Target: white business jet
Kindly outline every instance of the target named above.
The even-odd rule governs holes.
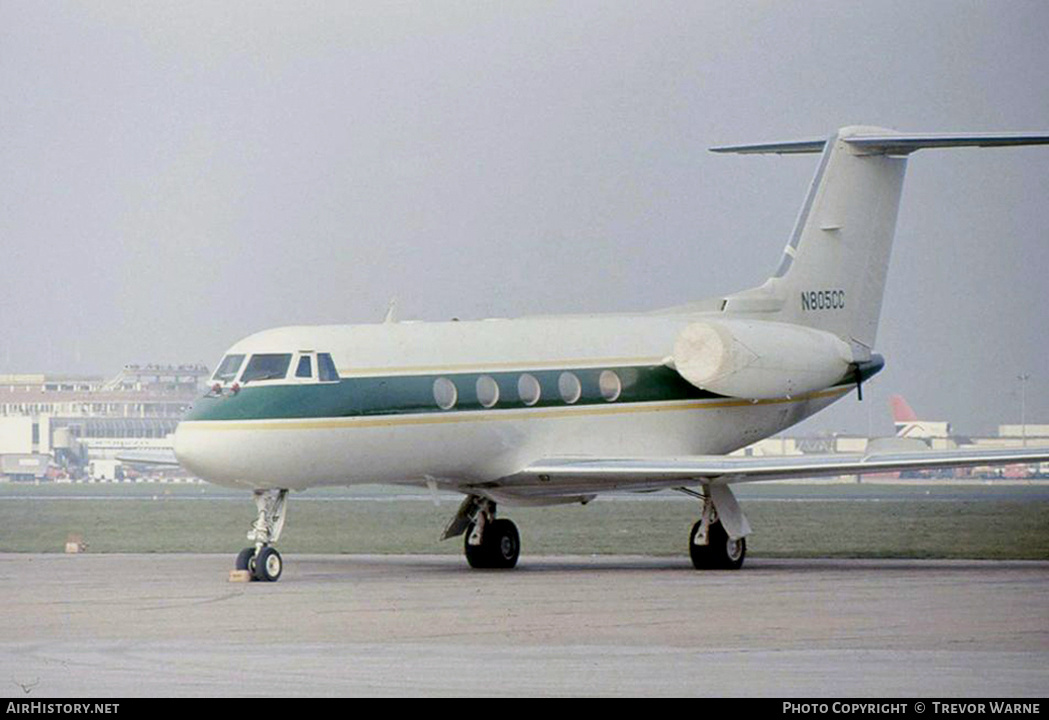
[[[497,506],[585,503],[601,492],[676,489],[697,497],[697,521],[687,541],[695,568],[738,569],[743,563],[749,525],[731,490],[731,484],[752,481],[1049,460],[1049,449],[780,457],[730,457],[725,454],[786,429],[852,392],[884,366],[874,347],[907,155],[924,148],[1048,144],[1049,134],[903,134],[876,127],[845,127],[826,139],[715,148],[716,153],[820,153],[819,166],[777,270],[761,287],[684,306],[639,314],[547,317],[460,322],[284,327],[254,334],[231,347],[216,370],[211,391],[199,400],[178,427],[174,449],[180,464],[211,483],[253,490],[259,513],[235,566],[266,582],[280,578],[283,559],[273,546],[282,532],[288,490],[361,483],[411,484],[457,491],[467,496],[443,536],[465,535],[465,556],[473,568],[514,568],[521,541],[514,523],[497,515]]]

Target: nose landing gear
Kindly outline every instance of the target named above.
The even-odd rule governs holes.
[[[253,581],[275,582],[280,578],[283,568],[283,562],[280,553],[270,545],[278,540],[284,525],[287,488],[277,490],[256,490],[254,496],[258,512],[257,518],[247,536],[256,545],[244,549],[237,556],[235,566],[237,570],[250,572]]]

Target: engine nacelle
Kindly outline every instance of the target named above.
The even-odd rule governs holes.
[[[810,328],[767,321],[736,319],[719,319],[689,324],[679,335],[675,343],[673,359],[677,371],[689,382],[699,388],[727,396],[751,399],[768,399],[790,397],[827,388],[842,380],[853,362],[852,350],[849,345],[833,334]]]

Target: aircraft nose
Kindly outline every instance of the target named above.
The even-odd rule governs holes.
[[[216,474],[215,458],[204,435],[193,430],[192,423],[182,422],[176,428],[173,440],[173,447],[175,455],[180,465],[195,475],[205,480],[213,480]]]
[[[211,483],[233,487],[254,487],[253,482],[260,477],[265,478],[265,458],[260,459],[263,449],[251,438],[249,433],[237,433],[217,431],[209,422],[183,421],[177,426],[173,440],[173,449],[179,464],[196,476]]]
[[[188,434],[184,429],[185,423],[180,423],[176,428],[173,440],[173,448],[176,458],[181,466],[196,474],[199,474],[194,462],[191,444],[188,439]]]

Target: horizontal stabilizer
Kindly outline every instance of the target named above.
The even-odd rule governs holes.
[[[826,143],[826,139],[791,141],[784,142],[712,147],[710,151],[720,153],[756,154],[766,153],[787,154],[821,153]]]
[[[840,131],[839,138],[867,154],[906,155],[921,149],[960,147],[994,147],[1049,144],[1049,133],[930,133],[908,134],[885,131],[872,133],[868,130],[857,130],[851,131],[847,128]],[[714,147],[712,152],[748,154],[767,153],[784,154],[819,153],[825,148],[826,140],[820,139]]]
[[[849,144],[869,152],[879,154],[903,155],[925,148],[974,147],[992,147],[1049,144],[1049,134],[999,133],[982,133],[978,134],[958,134],[858,135],[842,138]]]

